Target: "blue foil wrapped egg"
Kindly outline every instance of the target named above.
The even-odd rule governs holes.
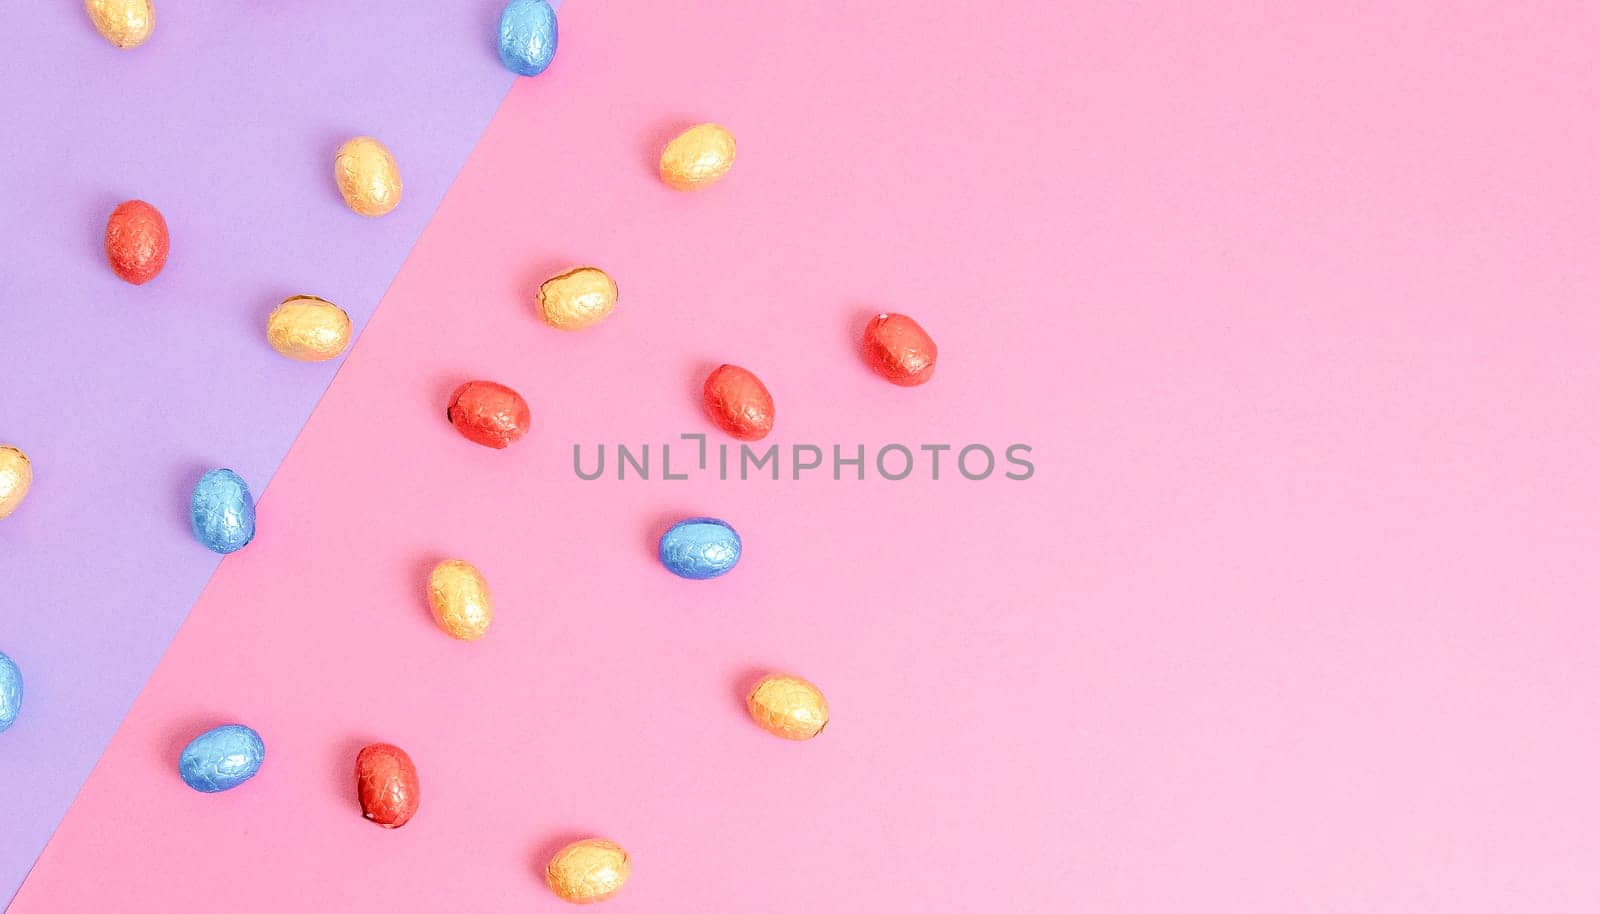
[[[557,49],[558,37],[556,12],[547,0],[510,0],[503,10],[499,27],[499,56],[505,67],[520,75],[535,76],[549,68]]]
[[[214,469],[206,472],[195,487],[191,502],[191,527],[197,539],[210,550],[223,554],[235,552],[249,543],[255,535],[256,520],[254,504],[247,485],[239,475],[230,469]]]
[[[718,577],[732,570],[741,557],[742,544],[737,532],[725,521],[707,517],[685,519],[673,525],[659,540],[659,560],[669,571],[683,578],[700,580]]]
[[[189,787],[204,793],[216,793],[234,788],[253,777],[260,770],[264,757],[264,744],[258,732],[244,725],[230,724],[217,727],[198,736],[186,746],[179,759],[179,774]]]
[[[23,682],[21,672],[15,662],[4,653],[0,653],[0,732],[9,729],[16,720],[20,712],[23,695]]]

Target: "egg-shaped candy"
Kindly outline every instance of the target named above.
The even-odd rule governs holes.
[[[298,361],[318,362],[336,358],[349,346],[352,330],[351,320],[343,309],[319,297],[303,295],[288,297],[268,315],[267,336],[270,345],[280,354]]]
[[[618,286],[605,271],[592,267],[579,267],[551,278],[541,285],[537,296],[541,314],[546,322],[557,329],[576,330],[592,326],[602,321],[614,310],[618,296]]]
[[[170,237],[167,225],[161,213],[153,205],[141,200],[130,200],[117,206],[108,220],[105,232],[104,247],[109,265],[118,276],[131,284],[142,285],[155,277],[163,268],[169,255]]]
[[[631,863],[625,850],[613,841],[597,838],[589,838],[570,843],[556,853],[546,866],[546,880],[551,889],[564,900],[579,904],[603,901],[621,889],[630,875]]]
[[[493,619],[493,605],[487,581],[476,567],[464,560],[447,560],[436,564],[430,575],[428,593],[431,610],[438,625],[447,633],[457,639],[470,641],[479,639],[486,633]]]
[[[345,142],[336,153],[334,171],[337,186],[344,200],[351,210],[365,217],[378,217],[391,212],[401,201],[403,186],[396,160],[384,144],[369,136],[358,136]]]
[[[762,439],[771,431],[775,417],[775,406],[770,392],[755,374],[739,366],[724,364],[716,369],[707,377],[703,389],[703,404],[709,416],[718,427],[735,438],[750,441]]]
[[[517,392],[506,386],[491,381],[470,381],[457,388],[452,394],[446,413],[447,420],[467,439],[487,447],[502,449],[523,437],[527,432],[531,422],[531,413],[527,403]]]
[[[179,773],[185,784],[202,793],[216,793],[237,787],[256,775],[264,759],[264,744],[259,734],[251,728],[240,724],[230,724],[217,727],[199,735],[186,746],[179,759]]]
[[[716,182],[725,176],[734,164],[736,149],[734,137],[726,128],[714,123],[703,123],[687,129],[671,140],[664,148],[659,161],[659,173],[663,182],[676,190],[685,191],[699,190]]]
[[[359,752],[356,763],[357,794],[364,818],[386,828],[397,828],[406,824],[416,812],[420,801],[420,785],[416,767],[408,754],[397,746],[381,743],[366,746]]]
[[[206,472],[195,486],[191,501],[191,526],[195,536],[207,548],[217,553],[228,554],[241,549],[254,538],[256,526],[255,508],[248,486],[240,476],[230,469],[214,469]]]
[[[128,49],[139,46],[149,38],[155,23],[155,13],[151,0],[85,0],[85,8],[96,29],[109,42],[120,49]]]
[[[556,12],[547,0],[510,0],[504,8],[500,19],[498,47],[501,61],[511,71],[524,76],[535,76],[545,71],[554,59],[558,44],[558,26]]]
[[[658,552],[661,563],[674,574],[687,579],[700,580],[718,577],[731,571],[738,562],[742,551],[742,542],[736,531],[726,522],[715,518],[697,517],[681,521],[671,526],[660,538]]]
[[[752,689],[747,697],[747,709],[757,724],[769,732],[784,738],[794,740],[810,739],[822,731],[829,719],[828,705],[822,693],[815,685],[800,677],[788,674],[777,673],[764,676]]]
[[[911,318],[902,314],[879,314],[868,322],[863,341],[863,353],[870,367],[877,373],[893,383],[902,386],[917,386],[932,379],[937,358],[937,346],[924,329]]]
[[[19,715],[23,698],[23,681],[20,669],[14,661],[4,653],[0,653],[0,733],[12,727]]]
[[[30,460],[21,449],[10,445],[0,445],[0,519],[6,518],[14,512],[22,502],[30,489],[33,477]]]

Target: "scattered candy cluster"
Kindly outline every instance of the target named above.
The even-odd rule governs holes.
[[[183,781],[198,792],[215,793],[239,786],[258,773],[265,757],[265,741],[250,727],[231,723],[200,734],[181,752],[177,768]],[[403,827],[415,814],[421,798],[417,765],[401,747],[380,743],[362,748],[355,761],[356,792],[364,817],[385,828]],[[207,548],[224,555],[246,547],[257,533],[254,501],[244,480],[232,470],[220,468],[206,472],[192,491],[190,510],[192,533]],[[276,352],[301,362],[338,358],[350,345],[353,327],[346,312],[316,296],[292,296],[267,318],[266,339]],[[527,435],[532,417],[526,400],[514,390],[492,381],[474,380],[457,387],[446,406],[446,418],[469,442],[504,449]],[[131,284],[143,285],[160,274],[170,251],[170,231],[159,210],[136,199],[117,206],[105,226],[105,254],[112,271]],[[334,180],[348,208],[364,217],[382,217],[401,204],[403,186],[396,158],[379,140],[363,136],[344,142],[334,158]],[[485,636],[493,620],[493,603],[486,577],[468,561],[453,559],[439,563],[430,574],[426,594],[436,622],[448,636],[471,642]],[[676,523],[659,538],[659,558],[664,568],[684,579],[705,580],[728,574],[739,562],[744,543],[730,523],[698,516]],[[559,897],[581,903],[603,900],[618,891],[629,877],[630,861],[622,846],[592,837],[567,845],[548,861],[545,880]],[[756,683],[746,698],[749,715],[762,729],[788,740],[816,737],[828,723],[828,704],[818,687],[795,675],[774,672]],[[723,364],[706,377],[702,403],[712,422],[740,440],[759,440],[771,432],[776,417],[773,396],[753,371]],[[907,315],[881,314],[868,323],[861,347],[870,368],[897,385],[916,386],[931,379],[938,351],[930,336]],[[618,284],[599,267],[581,266],[547,279],[537,293],[538,312],[551,327],[572,332],[597,325],[615,312]],[[658,170],[663,184],[680,191],[703,190],[726,176],[735,162],[735,137],[719,124],[693,126],[665,144]],[[546,0],[509,0],[499,23],[498,52],[504,66],[525,77],[540,74],[553,62],[558,36],[555,12]],[[99,33],[118,48],[135,48],[149,39],[155,20],[151,0],[85,0],[88,14]],[[31,464],[21,448],[0,445],[0,519],[12,514],[26,497],[32,480]],[[14,724],[22,705],[23,685],[19,665],[0,652],[0,732]]]

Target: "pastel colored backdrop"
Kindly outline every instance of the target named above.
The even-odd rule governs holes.
[[[404,15],[374,15],[372,4],[355,0],[262,4],[159,0],[156,30],[144,46],[123,52],[101,39],[77,0],[6,5],[0,56],[0,418],[0,441],[24,448],[37,474],[28,503],[0,526],[0,649],[17,660],[27,680],[25,714],[0,745],[0,902],[10,899],[220,559],[196,545],[187,527],[187,495],[204,468],[234,467],[259,495],[339,365],[290,363],[263,345],[265,315],[287,294],[315,293],[341,305],[362,328],[512,80],[494,55],[494,0],[409,5]],[[364,132],[380,136],[396,153],[405,183],[405,202],[383,220],[366,220],[345,209],[332,181],[332,155],[342,140]],[[118,202],[145,198],[163,211],[172,235],[172,254],[163,274],[140,288],[123,283],[107,268],[102,248],[105,221]]]
[[[555,69],[514,89],[261,503],[261,538],[221,566],[12,909],[172,911],[226,900],[231,911],[562,910],[537,876],[549,851],[576,834],[606,834],[633,852],[636,872],[612,911],[1405,912],[1593,911],[1596,901],[1595,599],[1596,319],[1593,16],[1578,5],[1348,6],[1321,18],[1281,4],[936,7],[902,0],[770,5],[711,0],[701,4],[573,3]],[[778,443],[1030,443],[1034,479],[864,481],[576,480],[572,444],[665,442],[706,427],[694,395],[705,370],[727,359],[759,371],[778,398]],[[226,718],[257,725],[270,746],[261,777],[231,794],[201,797],[178,784],[171,761],[190,734]],[[829,692],[835,722],[813,743],[785,744],[752,727],[738,701],[753,673],[775,665],[804,672]],[[537,431],[506,453],[467,445],[441,419],[443,399],[458,381],[481,375],[519,387],[534,403]],[[350,788],[354,750],[374,738],[406,745],[423,771],[423,809],[397,833],[362,822]],[[870,376],[853,353],[857,327],[879,308],[915,313],[942,344],[938,378],[904,391]],[[653,562],[652,541],[668,520],[692,512],[723,515],[746,534],[746,559],[731,576],[705,584],[672,579]],[[600,329],[567,336],[540,325],[528,305],[536,281],[573,261],[601,264],[619,278],[623,304]],[[459,645],[434,630],[421,596],[427,567],[456,554],[484,568],[500,609],[488,640]],[[735,129],[742,159],[727,182],[697,197],[666,192],[651,171],[662,138],[706,117]]]

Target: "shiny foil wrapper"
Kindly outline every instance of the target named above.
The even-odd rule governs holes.
[[[155,12],[151,0],[86,0],[85,9],[97,31],[109,42],[118,48],[127,49],[139,46],[147,40],[153,31],[155,20]]]
[[[703,390],[703,404],[709,416],[718,427],[735,438],[749,441],[764,438],[772,429],[775,417],[775,406],[771,395],[763,383],[751,372],[739,366],[724,364],[713,371],[706,379]]]
[[[344,200],[351,210],[366,217],[378,217],[391,212],[400,203],[403,189],[400,173],[395,159],[384,144],[372,137],[360,136],[346,141],[336,153],[334,173],[337,186]]]
[[[551,278],[541,285],[538,294],[538,304],[544,320],[553,327],[564,330],[578,330],[598,324],[613,312],[618,298],[618,287],[612,278],[602,270],[592,267],[579,267]]]
[[[676,190],[689,191],[702,189],[718,181],[726,175],[734,164],[736,149],[734,137],[726,128],[714,123],[703,123],[690,128],[669,141],[660,156],[659,173],[662,181]]]
[[[553,61],[558,45],[558,24],[556,12],[547,0],[509,0],[503,10],[499,23],[498,48],[500,60],[509,69],[521,76],[535,76],[545,71]]]
[[[0,733],[8,730],[15,722],[20,714],[23,698],[23,680],[21,671],[17,664],[6,654],[0,652]]]
[[[938,353],[936,344],[923,328],[911,318],[902,314],[879,314],[868,322],[863,341],[863,353],[870,367],[881,376],[900,386],[916,386],[927,382],[933,376]]]
[[[217,727],[198,736],[187,745],[180,755],[179,764],[180,777],[191,788],[204,793],[217,793],[237,787],[255,776],[261,767],[265,756],[264,742],[254,729],[240,724],[231,724]]]
[[[590,838],[570,843],[555,854],[546,867],[546,880],[551,889],[564,900],[576,903],[590,903],[605,900],[621,889],[630,876],[631,864],[625,849],[606,839]]]
[[[238,474],[229,469],[213,469],[205,473],[196,485],[191,500],[191,528],[197,540],[214,552],[228,554],[243,548],[253,539],[256,531],[256,517],[253,499],[246,483]]]
[[[470,381],[457,388],[452,395],[446,414],[447,419],[467,439],[487,447],[502,449],[524,436],[531,425],[531,413],[527,403],[517,392],[506,386],[491,381]]]
[[[352,324],[346,312],[330,302],[314,296],[291,296],[275,308],[267,319],[267,339],[274,350],[290,359],[312,362],[326,361],[338,357],[349,345],[352,333]]]
[[[153,205],[141,200],[123,202],[114,210],[107,223],[104,240],[104,248],[109,265],[118,276],[131,284],[142,285],[155,277],[163,269],[168,257],[170,246],[170,234],[163,216]]]
[[[29,492],[33,477],[30,460],[21,449],[10,445],[0,445],[0,519],[8,517],[19,507]]]
[[[444,631],[455,638],[470,641],[482,638],[493,620],[493,605],[487,581],[476,567],[462,560],[447,560],[440,563],[431,571],[428,588],[429,603],[435,620]]]
[[[415,814],[420,802],[420,784],[416,768],[408,754],[397,746],[381,743],[367,746],[359,752],[356,762],[357,795],[364,817],[385,828],[397,828],[406,824]]]
[[[757,724],[770,733],[791,740],[807,740],[822,732],[829,719],[828,705],[820,689],[803,678],[791,674],[775,673],[763,677],[752,689],[747,698],[747,709]]]
[[[695,580],[711,579],[727,573],[735,567],[742,554],[742,540],[732,526],[723,520],[707,517],[694,517],[675,523],[661,536],[658,547],[658,556],[663,566],[679,577]]]

